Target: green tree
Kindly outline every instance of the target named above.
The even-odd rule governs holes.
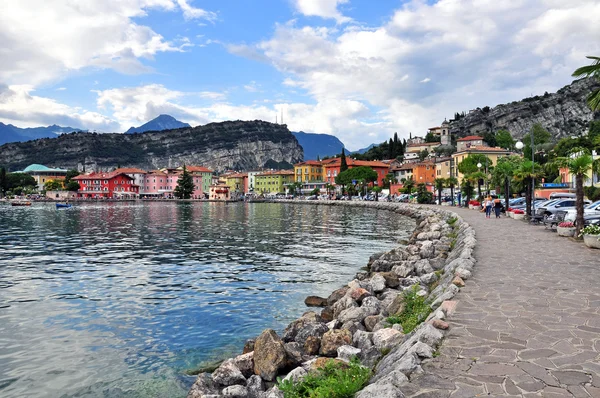
[[[328,183],[326,185],[325,183],[325,188],[328,195],[332,192],[336,192],[335,191],[336,186]]]
[[[426,134],[425,138],[425,142],[428,143],[437,142],[441,142],[441,137],[437,135],[430,132]]]
[[[335,180],[338,185],[351,185],[353,180],[366,184],[371,183],[377,181],[378,174],[374,170],[369,167],[365,166],[358,166],[339,173]]]
[[[395,153],[394,146],[394,142],[392,138],[389,139],[388,148],[388,154],[387,159],[392,159],[395,157],[394,154]]]
[[[24,173],[10,173],[6,175],[6,191],[10,190],[14,191],[15,188],[21,188],[21,190],[27,190],[27,188],[33,189],[38,186],[34,178],[28,174]]]
[[[44,186],[44,190],[47,191],[55,191],[62,190],[63,188],[63,183],[59,180],[49,180],[45,182]]]
[[[66,186],[72,179],[73,178],[79,175],[80,175],[79,171],[72,169],[67,171],[64,181]]]
[[[376,193],[375,194],[375,201],[378,201],[379,194],[380,194],[383,188],[376,186],[372,188],[372,192]]]
[[[466,175],[463,179],[462,187],[462,191],[465,197],[465,201],[468,203],[472,198],[474,191],[473,181]]]
[[[457,184],[458,186],[458,181],[456,177],[450,177],[446,179],[446,186],[450,187],[452,202],[453,207],[455,203],[454,194],[454,190],[456,186]]]
[[[427,191],[426,185],[424,183],[420,183],[417,187],[417,202],[421,204],[427,204],[432,202],[432,196],[433,196],[431,192]]]
[[[74,180],[72,180],[65,184],[65,189],[68,191],[75,192],[79,190],[80,188],[80,186],[78,182]]]
[[[420,161],[423,161],[428,157],[429,153],[427,149],[425,149],[419,152],[419,157]]]
[[[289,184],[287,186],[289,193],[290,194],[296,196],[298,193],[299,191],[301,194],[301,189],[303,185],[302,183],[297,181]]]
[[[591,65],[584,66],[577,69],[573,72],[572,77],[590,77],[600,81],[600,57],[592,56],[587,56],[587,58],[593,61]],[[600,110],[600,87],[597,87],[588,95],[587,100],[588,104],[593,112]]]
[[[409,195],[412,194],[412,190],[413,190],[415,186],[415,182],[411,176],[410,178],[406,179],[403,183],[402,193],[409,194]]]
[[[442,178],[436,178],[434,181],[434,185],[438,193],[438,204],[442,205],[441,204],[442,196],[442,191],[444,188],[446,183],[446,179]]]
[[[559,158],[554,161],[562,168],[566,166],[571,174],[575,175],[576,191],[576,235],[579,236],[579,234],[584,225],[584,190],[583,183],[588,172],[592,169],[593,163],[593,157],[584,149],[580,149],[579,156],[566,158]]]
[[[492,173],[492,178],[495,183],[499,185],[503,186],[505,201],[505,209],[508,210],[509,206],[510,188],[510,184],[515,172],[519,165],[522,159],[518,156],[511,156],[509,157],[503,157],[499,159],[497,164]]]
[[[7,187],[7,182],[6,169],[2,167],[0,169],[0,197],[3,197],[5,194]]]
[[[523,139],[524,146],[523,150],[523,154],[525,158],[531,160],[532,149],[531,146],[531,134],[533,134],[534,145],[536,150],[540,151],[539,150],[543,148],[548,149],[546,144],[548,144],[552,147],[551,143],[552,135],[538,123],[535,123],[532,127],[529,133],[524,136]],[[538,164],[543,162],[537,161]]]
[[[348,170],[348,166],[347,164],[345,152],[344,148],[342,148],[342,152],[340,158],[340,173],[344,172],[344,171]]]
[[[190,199],[190,198],[194,191],[194,184],[192,175],[188,172],[184,164],[182,173],[179,178],[177,182],[177,186],[174,191],[175,196],[180,199]]]
[[[488,131],[483,134],[483,141],[487,143],[490,147],[495,147],[498,145],[497,142],[496,136],[492,131]]]
[[[320,190],[319,188],[315,188],[310,192],[311,196],[318,196],[320,194]]]
[[[537,163],[534,165],[531,160],[522,160],[518,165],[514,172],[514,179],[520,182],[526,191],[526,214],[530,217],[532,217],[532,201],[535,188],[533,185],[533,180],[536,179],[537,180],[540,175],[540,170],[541,166]]]
[[[514,149],[515,143],[516,143],[514,139],[512,137],[509,131],[505,130],[500,130],[496,132],[496,142],[499,147],[510,150]]]

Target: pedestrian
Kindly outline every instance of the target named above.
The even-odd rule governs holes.
[[[488,196],[485,200],[485,210],[486,218],[491,218],[491,214],[492,208],[493,203],[491,197]]]
[[[497,197],[494,201],[494,209],[496,217],[496,218],[500,218],[500,215],[502,207],[502,203],[500,199],[498,198]]]

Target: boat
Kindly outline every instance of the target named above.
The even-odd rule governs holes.
[[[71,208],[72,206],[72,204],[66,203],[56,203],[56,208]]]
[[[33,204],[29,201],[12,201],[11,204],[13,206],[30,206]]]

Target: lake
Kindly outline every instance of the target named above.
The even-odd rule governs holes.
[[[4,398],[29,397],[184,397],[195,378],[186,374],[203,364],[241,353],[245,340],[255,337],[265,328],[280,330],[307,310],[303,302],[307,295],[326,295],[350,281],[372,253],[393,248],[399,239],[407,239],[414,228],[414,221],[383,210],[358,208],[264,203],[247,204],[150,202],[125,203],[75,204],[73,208],[57,210],[53,204],[35,204],[28,209],[0,205],[0,395]]]

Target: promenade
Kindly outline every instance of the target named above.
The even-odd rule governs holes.
[[[483,214],[468,209],[452,209],[472,225],[476,232],[478,243],[475,255],[477,262],[473,276],[454,299],[458,301],[456,312],[449,319],[451,328],[440,349],[440,355],[423,366],[424,373],[414,377],[407,390],[403,390],[407,397],[478,397],[482,396],[539,397],[600,397],[600,251],[587,248],[584,244],[560,237],[544,228],[506,218],[486,219]]]

